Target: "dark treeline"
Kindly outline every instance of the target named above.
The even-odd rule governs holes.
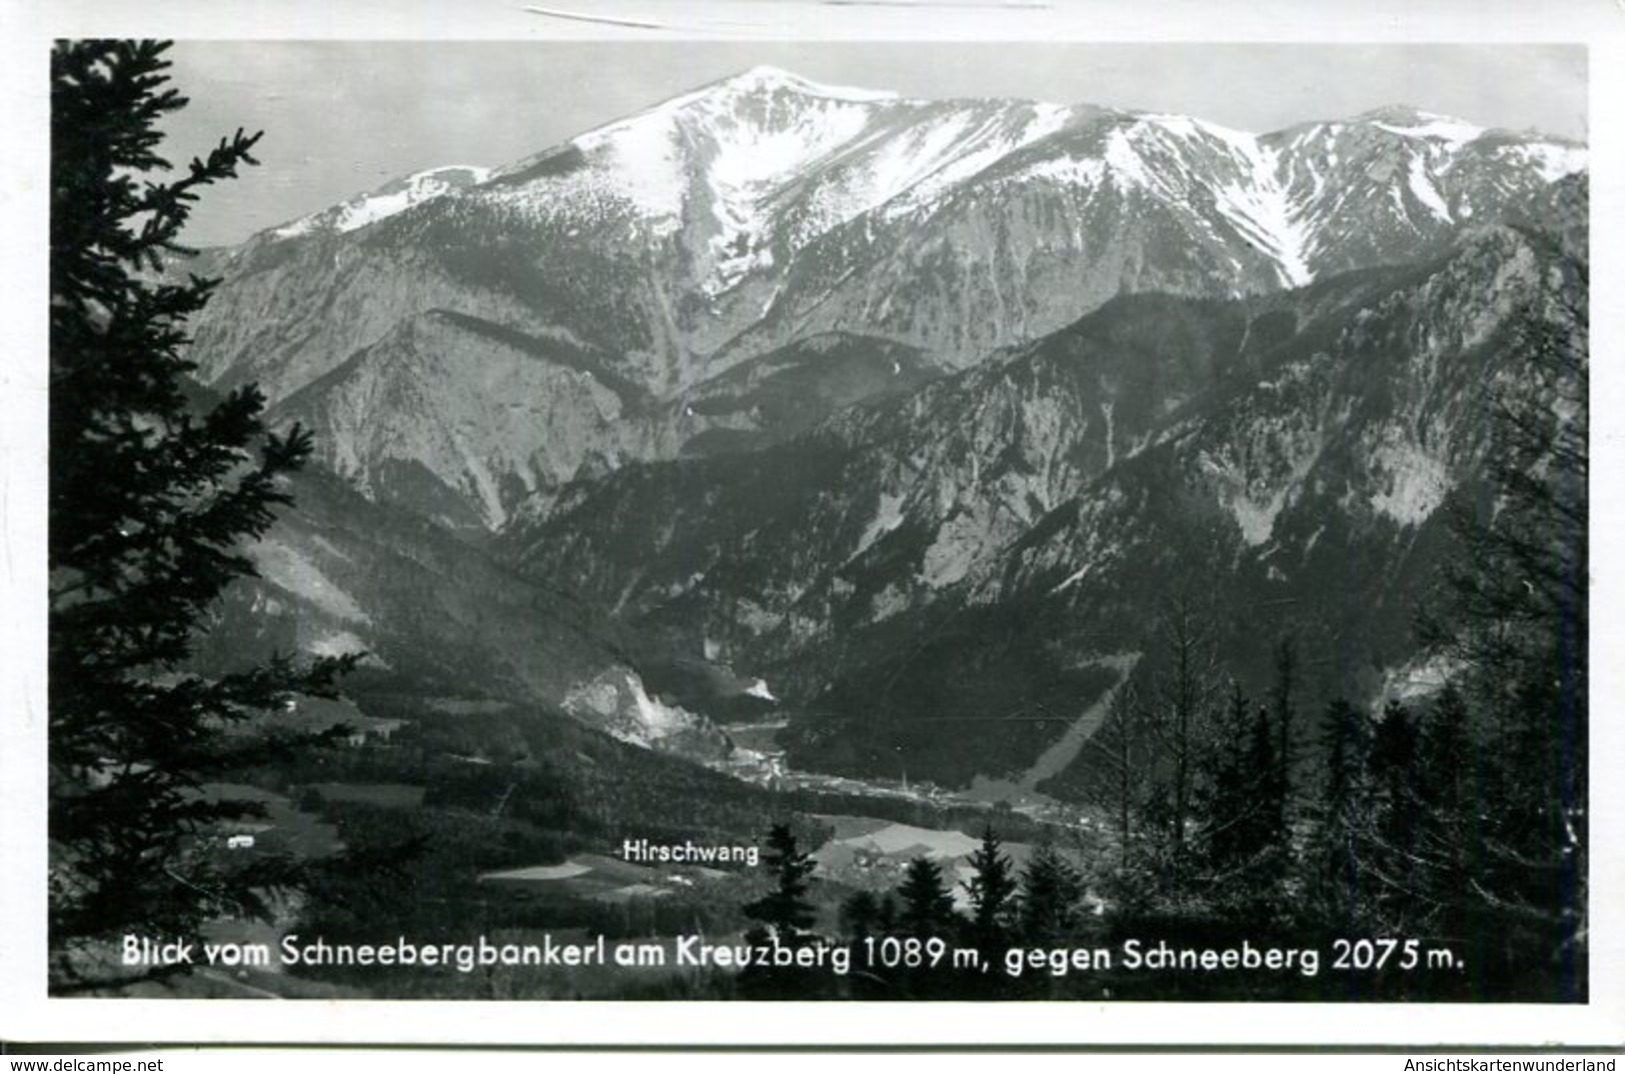
[[[1281,677],[1269,699],[1251,699],[1233,682],[1182,714],[1188,683],[1123,690],[1098,746],[1122,758],[1109,850],[1041,843],[1018,870],[990,824],[963,885],[966,907],[955,909],[952,878],[938,861],[916,857],[892,891],[858,891],[843,900],[832,936],[813,933],[802,854],[786,827],[773,830],[768,865],[790,881],[743,911],[784,944],[845,944],[857,969],[841,980],[815,970],[748,971],[738,984],[745,996],[867,998],[1393,999],[1579,1001],[1586,995],[1583,893],[1567,864],[1582,855],[1580,811],[1562,797],[1566,777],[1552,764],[1543,769],[1558,784],[1531,785],[1543,773],[1513,739],[1529,734],[1471,706],[1467,689],[1453,682],[1418,704],[1390,701],[1374,714],[1338,700],[1303,725],[1318,729],[1301,747],[1314,760],[1294,766],[1293,649],[1288,641],[1279,647]],[[1132,973],[1118,960],[1056,975],[1048,967],[1058,952],[1116,950],[1129,938],[1201,950],[1240,947],[1317,950],[1319,970]],[[956,962],[954,951],[975,950],[974,962]],[[1026,960],[1021,974],[1009,972],[1009,959]]]
[[[1116,969],[1041,981],[992,978],[1002,995],[1064,994],[1142,998],[1467,999],[1574,1002],[1587,998],[1587,764],[1588,718],[1586,268],[1571,262],[1574,286],[1566,309],[1532,311],[1482,400],[1491,419],[1483,479],[1458,491],[1447,505],[1456,554],[1442,574],[1444,601],[1419,613],[1418,628],[1437,681],[1425,692],[1364,707],[1342,699],[1309,711],[1295,639],[1284,635],[1273,644],[1273,679],[1261,696],[1252,696],[1219,664],[1215,616],[1187,597],[1173,598],[1157,619],[1145,672],[1121,686],[1091,747],[1090,792],[1113,829],[1110,851],[1081,854],[1082,871],[1045,846],[1015,878],[991,828],[973,862],[969,915],[953,911],[937,864],[916,860],[895,892],[852,896],[843,908],[840,941],[861,946],[870,935],[938,936],[988,952],[1011,947],[1109,947],[1131,936],[1191,947],[1305,946],[1321,951],[1320,974],[1170,974],[1135,977]],[[981,994],[991,978],[950,968],[860,976],[848,993],[881,996]],[[1393,961],[1363,969],[1352,944],[1398,941]],[[1353,966],[1334,971],[1340,940]],[[1098,893],[1090,914],[1080,908],[1086,888]]]

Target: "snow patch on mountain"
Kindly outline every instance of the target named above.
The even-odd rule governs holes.
[[[1105,162],[1098,159],[1063,156],[1041,160],[1029,166],[1012,178],[1017,183],[1035,179],[1049,181],[1063,186],[1092,189],[1099,185],[1105,174]]]
[[[327,229],[343,233],[360,229],[457,190],[487,181],[493,169],[464,165],[450,165],[419,172],[372,193],[360,195],[336,206],[302,218],[271,231],[275,237],[284,239],[301,236],[316,230]]]
[[[1150,190],[1166,190],[1166,185],[1156,173],[1148,168],[1130,140],[1128,133],[1119,128],[1111,131],[1107,138],[1103,158],[1111,173],[1116,185],[1124,191],[1140,188]]]
[[[1484,128],[1457,118],[1432,113],[1416,111],[1417,122],[1412,125],[1401,125],[1374,121],[1373,126],[1391,133],[1410,138],[1442,142],[1452,148],[1457,148],[1481,137],[1486,132]]]
[[[870,212],[885,222],[932,209],[948,195],[1021,148],[1054,133],[1066,124],[1073,110],[1062,106],[1021,102],[899,102],[882,109],[871,108],[872,121],[861,135],[825,155],[802,190],[803,201],[787,239],[796,248],[840,225]]]
[[[307,216],[276,228],[271,229],[270,233],[274,238],[285,239],[299,237],[317,230],[319,224],[318,217],[322,214],[318,213]]]
[[[793,178],[810,163],[858,137],[869,123],[871,112],[843,101],[821,102],[797,110],[788,122],[772,124],[736,121],[730,113],[715,117],[718,151],[709,161],[708,180],[723,205],[734,213],[728,222],[742,227],[759,221],[740,210],[754,210],[757,199]]]
[[[691,199],[702,198],[715,222],[704,244],[706,273],[700,288],[714,298],[755,268],[772,268],[773,202],[786,189],[862,139],[880,110],[903,104],[895,93],[821,84],[770,66],[762,66],[667,100],[640,113],[581,134],[568,143],[589,163],[586,168],[564,168],[512,187],[491,191],[491,195],[544,217],[596,224],[628,208],[646,233],[659,239],[696,222],[685,217]],[[815,232],[873,206],[865,204],[843,213],[837,209]]]
[[[1497,151],[1500,158],[1516,165],[1533,168],[1544,182],[1553,183],[1577,172],[1584,171],[1588,166],[1588,152],[1585,147],[1552,142],[1534,142],[1502,147]]]
[[[1115,427],[1114,422],[1115,400],[1106,399],[1102,401],[1099,405],[1104,418],[1105,428],[1105,444],[1106,458],[1105,469],[1110,470],[1116,463],[1115,444]]]
[[[1453,219],[1448,207],[1429,177],[1425,163],[1419,155],[1411,155],[1407,176],[1409,188],[1415,198],[1444,223],[1452,223]]]
[[[772,267],[772,252],[761,240],[769,233],[768,204],[771,198],[811,166],[861,136],[873,117],[871,110],[844,98],[822,99],[794,110],[788,122],[762,123],[740,120],[732,110],[705,109],[705,123],[717,149],[709,161],[706,176],[718,230],[708,244],[717,268],[701,287],[712,296],[728,288],[753,267]]]
[[[744,93],[779,90],[787,90],[816,97],[855,102],[877,102],[898,100],[900,95],[893,91],[880,90],[827,84],[808,79],[787,70],[770,65],[757,65],[741,74],[725,80],[721,85]]]
[[[676,130],[671,113],[664,108],[591,132],[576,139],[574,144],[598,164],[600,174],[613,191],[647,217],[670,221],[673,229],[683,206],[685,180],[676,144]]]
[[[945,193],[1018,150],[1060,130],[1071,116],[1071,110],[1057,105],[1037,104],[1032,107],[1032,115],[1024,120],[1016,130],[1010,131],[1012,120],[1002,113],[987,118],[946,153],[940,153],[909,170],[919,177],[904,185],[905,195],[888,199],[887,212],[892,216],[932,205]]]
[[[1306,260],[1310,236],[1300,209],[1283,179],[1282,153],[1258,136],[1189,117],[1159,114],[1146,117],[1145,121],[1183,141],[1203,148],[1217,145],[1233,164],[1233,178],[1214,189],[1219,212],[1242,233],[1245,239],[1272,257],[1284,284],[1292,288],[1310,283],[1314,275]]]
[[[1219,208],[1277,262],[1278,269],[1287,287],[1305,286],[1314,277],[1306,258],[1309,236],[1286,189],[1280,181],[1279,155],[1276,150],[1262,146],[1256,139],[1235,142],[1247,164],[1246,179],[1219,190]]]

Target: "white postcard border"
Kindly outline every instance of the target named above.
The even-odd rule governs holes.
[[[6,0],[0,88],[6,144],[0,175],[0,455],[0,673],[0,1039],[27,1040],[585,1044],[946,1044],[1625,1045],[1625,789],[1612,764],[1625,753],[1625,675],[1625,623],[1606,609],[1625,606],[1625,346],[1625,125],[1616,116],[1625,94],[1625,9],[1610,3],[1375,2],[1356,6],[1280,0],[1253,4],[1086,2],[1006,9],[921,3],[919,10],[724,0],[574,1],[570,9],[614,15],[654,11],[670,25],[661,38],[713,36],[712,20],[762,13],[761,26],[741,39],[1000,40],[1579,43],[1590,45],[1593,299],[1593,585],[1598,615],[1592,633],[1593,710],[1591,755],[1591,999],[1587,1005],[1042,1003],[698,1003],[146,1000],[51,999],[45,996],[45,540],[48,42],[56,37],[153,36],[193,38],[566,39],[636,37],[637,29],[528,17],[520,4],[228,1],[139,5],[111,0]]]

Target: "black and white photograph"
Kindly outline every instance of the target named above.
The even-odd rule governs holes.
[[[49,413],[41,534],[41,660],[28,665],[42,739],[40,964],[6,970],[59,1000],[822,1002],[826,1014],[929,1001],[1069,1002],[1096,1012],[1143,1003],[1586,1007],[1594,998],[1590,685],[1591,85],[1595,65],[1584,42],[1191,41],[793,39],[726,32],[763,4],[512,6],[505,40],[59,35],[49,50],[48,309],[36,410]]]

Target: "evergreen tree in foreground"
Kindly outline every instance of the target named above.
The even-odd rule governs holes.
[[[1270,719],[1274,725],[1276,737],[1275,749],[1277,794],[1282,802],[1284,824],[1290,809],[1292,794],[1292,772],[1296,757],[1295,706],[1298,681],[1298,661],[1296,640],[1288,634],[1278,641],[1274,654],[1275,677],[1270,702]]]
[[[1210,871],[1225,877],[1245,866],[1253,851],[1250,833],[1253,812],[1259,805],[1256,783],[1259,772],[1251,766],[1249,731],[1250,727],[1248,702],[1238,683],[1232,682],[1228,704],[1205,766],[1208,770],[1202,838],[1205,859]]]
[[[185,322],[204,305],[216,281],[154,282],[163,254],[187,253],[177,240],[200,188],[234,176],[259,138],[238,132],[169,183],[141,179],[169,168],[158,152],[161,120],[187,103],[166,81],[165,43],[61,42],[52,54],[49,568],[50,926],[54,985],[82,983],[107,967],[104,942],[130,932],[191,936],[212,915],[266,913],[265,894],[296,879],[292,865],[260,858],[242,867],[211,850],[211,829],[253,807],[206,800],[201,785],[264,755],[231,728],[299,693],[327,693],[355,658],[321,660],[303,669],[285,656],[237,674],[207,679],[185,671],[200,618],[228,585],[255,572],[238,547],[270,527],[274,508],[291,502],[280,480],[305,462],[312,443],[298,428],[278,437],[262,428],[263,399],[254,387],[239,389],[199,416],[186,397]]]
[[[924,856],[912,859],[906,868],[905,877],[897,892],[902,904],[899,914],[898,926],[903,935],[924,939],[934,936],[947,938],[957,930],[959,920],[953,909],[952,897],[944,882],[940,866]]]
[[[1371,848],[1368,867],[1382,892],[1380,903],[1383,924],[1396,933],[1411,934],[1424,911],[1418,876],[1425,863],[1418,853],[1418,838],[1421,819],[1419,798],[1416,790],[1430,775],[1419,768],[1418,729],[1409,709],[1397,700],[1389,700],[1373,733],[1370,758],[1372,790]]]
[[[765,895],[741,907],[743,915],[755,923],[745,933],[745,941],[754,947],[774,943],[790,948],[799,948],[819,943],[818,937],[810,931],[817,918],[813,907],[806,897],[816,863],[799,849],[795,836],[787,824],[774,824],[769,832],[765,864],[774,885]],[[743,971],[738,981],[746,997],[764,999],[811,998],[831,982],[820,970],[752,964]]]
[[[1589,262],[1582,250],[1567,250],[1557,269],[1563,276],[1560,300],[1526,309],[1501,352],[1507,368],[1487,386],[1492,423],[1487,496],[1452,498],[1450,521],[1464,551],[1448,572],[1451,620],[1457,628],[1449,650],[1474,721],[1473,736],[1489,762],[1479,774],[1482,795],[1495,806],[1481,811],[1481,830],[1459,832],[1465,841],[1453,854],[1475,859],[1467,884],[1481,934],[1505,937],[1507,951],[1540,950],[1552,999],[1576,1000],[1586,995],[1589,906]],[[1535,973],[1527,955],[1507,955],[1508,962]]]
[[[1287,844],[1283,790],[1276,753],[1278,739],[1267,708],[1251,705],[1238,684],[1232,684],[1228,711],[1211,758],[1206,813],[1202,830],[1209,900],[1254,920],[1271,909]]]
[[[998,950],[1007,940],[1015,914],[1018,885],[1010,859],[1002,851],[1002,846],[991,826],[987,825],[984,829],[982,846],[969,857],[974,873],[964,884],[971,906],[971,937],[984,954]]]
[[[866,939],[875,934],[881,911],[880,901],[872,891],[859,890],[842,902],[839,912],[839,919],[842,935],[855,944],[860,944]]]
[[[1370,756],[1371,737],[1370,722],[1366,714],[1342,699],[1329,704],[1325,718],[1324,776],[1316,811],[1316,830],[1310,853],[1310,893],[1323,920],[1346,927],[1361,925],[1367,920],[1367,866],[1371,813]]]
[[[1084,893],[1083,879],[1076,868],[1049,843],[1037,846],[1022,874],[1023,893],[1019,906],[1020,931],[1026,942],[1036,945],[1056,944],[1070,937],[1080,922],[1080,901]]]
[[[806,897],[810,884],[809,877],[817,866],[809,855],[799,851],[795,837],[787,825],[777,824],[770,829],[765,865],[773,877],[775,886],[765,895],[741,908],[744,915],[767,929],[785,946],[799,946],[811,939],[808,931],[816,920],[813,908]],[[765,939],[759,927],[756,932],[759,939]]]
[[[1433,927],[1440,935],[1459,936],[1469,932],[1472,908],[1478,897],[1471,887],[1471,879],[1482,871],[1481,772],[1484,765],[1469,725],[1469,714],[1463,693],[1451,683],[1433,700],[1431,713],[1421,726],[1417,748],[1419,771],[1425,775],[1414,787],[1420,819],[1414,853],[1420,865],[1410,870],[1427,905]]]

